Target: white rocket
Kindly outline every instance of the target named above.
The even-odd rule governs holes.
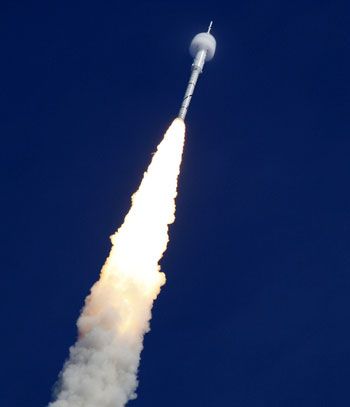
[[[194,59],[192,66],[192,71],[182,103],[178,116],[180,118],[183,120],[185,119],[192,96],[200,73],[202,73],[203,67],[205,62],[212,59],[215,53],[216,45],[216,40],[210,33],[212,25],[211,21],[207,32],[200,33],[195,36],[192,41],[190,47],[190,52]]]

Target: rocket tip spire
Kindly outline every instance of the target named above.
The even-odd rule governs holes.
[[[207,33],[210,33],[213,23],[213,21],[210,21],[210,22]]]

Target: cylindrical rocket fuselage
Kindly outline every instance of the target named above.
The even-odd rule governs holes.
[[[199,75],[203,72],[204,63],[208,60],[212,59],[215,53],[216,46],[216,42],[214,37],[210,33],[212,23],[211,23],[207,32],[198,34],[194,37],[191,43],[190,49],[191,53],[194,57],[191,74],[186,90],[181,106],[178,117],[184,120],[186,116],[194,91]]]
[[[205,61],[206,53],[205,49],[198,52],[192,65],[192,70],[191,74],[186,90],[181,106],[178,117],[184,120],[195,88],[199,75],[202,72]]]

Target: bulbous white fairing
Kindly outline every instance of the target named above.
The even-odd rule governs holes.
[[[213,57],[215,53],[216,47],[216,40],[210,33],[204,32],[196,35],[193,39],[190,46],[190,52],[193,57],[195,57],[199,51],[205,50],[206,52],[206,61],[211,60]]]

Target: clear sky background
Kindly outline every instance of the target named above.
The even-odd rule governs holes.
[[[277,0],[201,1],[2,1],[0,6],[1,76],[0,94],[1,180],[1,365],[0,406],[36,407],[48,404],[52,387],[76,337],[75,322],[86,297],[110,249],[109,237],[121,223],[153,151],[178,110],[190,72],[191,60],[187,50],[192,37],[214,20],[213,32],[218,44],[215,59],[206,65],[187,117],[187,138],[179,188],[176,223],[171,227],[171,240],[162,264],[168,280],[154,307],[151,332],[146,335],[140,370],[139,398],[129,406],[204,406],[271,407],[350,406],[349,382],[350,372],[350,247],[350,117],[350,5],[348,1]]]

